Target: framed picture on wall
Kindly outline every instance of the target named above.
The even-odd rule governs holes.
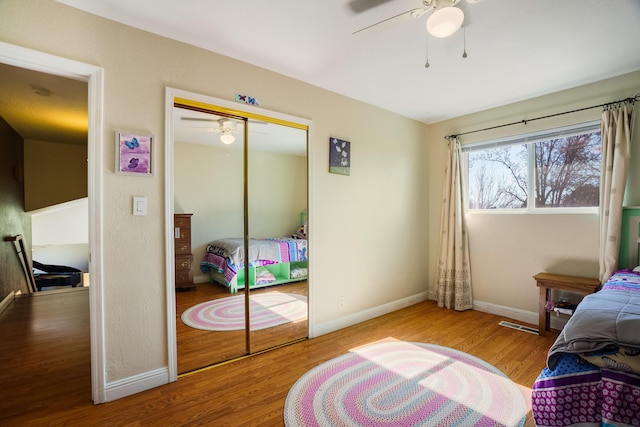
[[[123,131],[116,131],[116,173],[143,176],[150,176],[152,173],[152,144],[153,136]]]
[[[330,147],[329,170],[330,173],[345,175],[350,175],[350,166],[351,162],[350,155],[350,142],[335,138],[330,138]]]

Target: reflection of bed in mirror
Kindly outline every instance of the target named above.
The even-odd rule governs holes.
[[[242,238],[247,231],[252,239],[288,236],[305,222],[300,213],[307,211],[309,191],[307,147],[308,141],[306,120],[251,108],[252,112],[245,114],[241,105],[199,95],[197,101],[174,96],[173,127],[174,211],[194,213],[191,226],[192,248],[196,265],[203,261],[206,272],[192,271],[196,285],[192,292],[175,292],[178,372],[183,373],[308,337],[308,322],[298,322],[252,332],[249,340],[244,331],[221,332],[198,330],[185,325],[180,319],[183,311],[194,305],[227,297],[244,289],[244,266],[207,251],[212,241],[223,238]],[[307,264],[309,257],[286,260],[286,256],[280,254],[276,260],[257,260],[249,264],[251,271],[246,279],[252,288],[261,287],[256,293],[267,293],[273,289],[308,296]],[[229,120],[236,121],[231,133],[235,140],[229,145],[220,139]],[[295,244],[306,246],[306,237]],[[244,247],[238,246],[239,253],[244,253]]]
[[[298,232],[290,237],[284,237],[261,239],[249,239],[249,289],[259,288],[298,281],[306,280],[308,275],[306,234],[302,235]],[[225,238],[212,241],[208,244],[202,261],[200,265],[202,271],[209,274],[210,281],[225,285],[232,294],[245,287],[244,240],[240,238]]]

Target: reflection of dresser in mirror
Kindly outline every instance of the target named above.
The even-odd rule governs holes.
[[[191,249],[191,216],[194,214],[174,214],[174,236],[175,258],[175,288],[178,290],[188,290],[195,289],[192,270],[193,256]]]

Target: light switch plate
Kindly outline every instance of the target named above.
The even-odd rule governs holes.
[[[133,199],[133,215],[136,216],[146,216],[147,214],[147,201],[146,197],[138,196],[134,196]]]

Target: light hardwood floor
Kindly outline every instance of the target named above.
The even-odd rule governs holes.
[[[176,292],[176,325],[178,370],[179,374],[190,372],[210,365],[241,356],[246,353],[246,338],[244,330],[234,331],[217,332],[194,329],[184,324],[181,320],[182,313],[187,309],[199,303],[242,294],[230,294],[227,288],[219,284],[205,283],[199,283],[193,291]],[[272,328],[251,332],[251,352],[254,353],[289,342],[308,337],[308,327],[306,321],[288,323]],[[301,281],[278,286],[262,288],[251,291],[251,295],[270,292],[293,293],[307,296],[307,281]]]
[[[424,342],[451,347],[472,354],[494,365],[521,386],[530,387],[545,363],[546,353],[557,335],[556,330],[544,337],[499,326],[502,317],[475,311],[457,312],[439,308],[430,300],[335,332],[182,377],[176,382],[101,405],[92,405],[90,384],[88,291],[78,291],[53,295],[18,299],[0,315],[0,367],[0,426],[44,425],[97,426],[282,426],[284,402],[289,389],[298,378],[310,369],[355,347],[389,337],[401,340]],[[533,426],[529,413],[526,426]]]

